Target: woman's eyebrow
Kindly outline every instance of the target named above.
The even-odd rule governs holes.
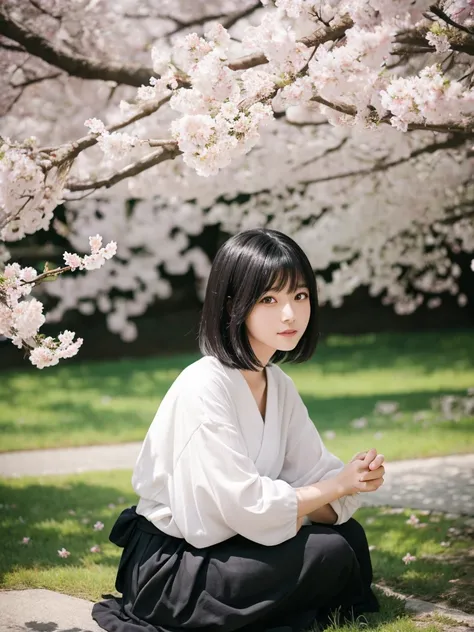
[[[308,287],[306,284],[302,283],[297,285],[296,289],[308,289]],[[269,292],[277,292],[279,288],[273,287],[266,291]]]

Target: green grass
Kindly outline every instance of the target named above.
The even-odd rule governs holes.
[[[121,550],[107,540],[110,530],[121,509],[137,502],[131,486],[129,471],[112,471],[56,477],[0,479],[2,505],[0,509],[2,540],[0,552],[0,587],[6,589],[45,588],[93,600],[100,599],[101,595],[113,592],[115,575]],[[399,514],[384,508],[363,508],[355,516],[365,527],[370,544],[376,546],[372,553],[375,582],[385,584],[405,594],[411,594],[427,600],[443,601],[453,606],[473,610],[470,588],[474,579],[473,564],[469,566],[467,553],[472,543],[472,529],[465,518],[449,519],[441,514],[423,515],[422,511],[413,511],[428,527],[416,528],[405,523],[411,513],[408,509]],[[387,606],[376,621],[382,621],[398,602],[392,599],[384,600]],[[408,552],[417,557],[415,562],[405,566],[401,558]],[[60,558],[57,552],[64,547],[70,552],[69,558]],[[105,525],[103,530],[95,531],[93,526],[98,520]],[[101,546],[101,553],[91,553],[90,548],[95,545]],[[28,544],[21,544],[23,537],[32,538]],[[450,541],[448,549],[441,546],[441,541]]]
[[[346,461],[355,452],[373,445],[390,460],[474,451],[474,420],[472,416],[455,421],[447,421],[430,409],[430,399],[446,394],[465,394],[467,388],[474,386],[474,337],[471,332],[426,332],[349,337],[333,336],[320,345],[312,361],[299,365],[283,365],[284,370],[293,377],[315,423],[322,434],[331,430],[337,436],[325,440],[330,449]],[[154,358],[68,365],[66,361],[58,366],[40,371],[28,368],[2,373],[0,383],[0,449],[4,451],[39,448],[141,441],[163,396],[180,371],[199,356],[182,355],[169,358]],[[386,417],[374,413],[375,403],[386,400],[397,401],[400,413]],[[368,427],[361,429],[354,429],[349,423],[360,416],[368,419]],[[428,410],[426,420],[414,421],[414,413]]]

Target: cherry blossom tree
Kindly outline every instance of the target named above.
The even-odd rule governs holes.
[[[161,2],[159,12],[148,2],[79,0],[66,8],[57,0],[5,0],[0,10],[1,71],[7,82],[0,98],[3,115],[0,169],[0,255],[4,268],[0,281],[0,333],[27,349],[35,366],[48,366],[78,351],[71,331],[54,340],[37,333],[45,318],[40,300],[25,297],[45,278],[58,278],[42,287],[58,301],[47,317],[56,322],[72,307],[89,314],[97,308],[106,314],[108,327],[127,341],[138,335],[132,318],[142,314],[155,299],[170,296],[170,285],[158,270],[179,275],[192,268],[202,297],[210,263],[203,251],[189,246],[189,239],[215,223],[228,233],[262,224],[288,232],[304,247],[316,272],[322,300],[337,306],[361,284],[400,314],[410,313],[425,301],[436,308],[444,291],[456,295],[461,306],[467,302],[457,283],[461,269],[450,260],[450,253],[474,251],[472,159],[474,138],[474,0],[360,0],[192,1]],[[18,240],[50,226],[68,239],[73,250],[91,255],[64,253],[64,266],[40,274],[8,262]],[[53,217],[58,204],[65,204],[66,222]],[[98,270],[90,275],[61,275],[77,269]],[[102,235],[111,241],[103,248]]]

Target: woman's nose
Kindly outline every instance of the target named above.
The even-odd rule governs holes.
[[[293,309],[289,303],[288,303],[283,307],[282,312],[282,320],[287,320],[291,321],[294,320],[294,313]]]

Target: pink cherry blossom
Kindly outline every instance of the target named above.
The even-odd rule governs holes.
[[[91,133],[98,134],[102,134],[105,130],[105,126],[103,122],[96,118],[90,118],[92,119],[87,119],[84,123],[84,125],[90,129]]]
[[[65,252],[63,255],[64,260],[67,266],[70,266],[72,270],[74,270],[81,267],[82,263],[82,261],[79,255],[75,253],[71,253]]]
[[[95,531],[99,531],[103,530],[104,526],[104,525],[101,521],[97,521],[94,525],[93,527]]]
[[[101,549],[99,545],[95,545],[91,547],[90,550],[91,553],[100,553],[101,551]]]
[[[31,539],[30,537],[23,537],[22,542],[21,540],[21,544],[26,545],[30,543]]]
[[[412,514],[408,520],[407,519],[406,524],[412,525],[418,525],[419,521],[420,522],[418,517],[416,515]]]
[[[407,553],[402,559],[402,560],[406,565],[413,562],[417,560],[416,556],[414,556],[409,553]]]
[[[89,242],[92,254],[94,254],[98,252],[102,246],[102,239],[101,235],[97,234],[97,235],[89,237]]]
[[[151,21],[124,18],[106,24],[109,0],[103,0],[104,10],[96,13],[99,57],[111,46],[118,56],[142,67],[152,66],[156,75],[128,95],[106,83],[61,80],[68,97],[54,115],[55,80],[34,84],[34,94],[13,100],[0,143],[0,241],[13,242],[52,226],[71,243],[64,262],[74,270],[101,270],[100,274],[63,277],[42,287],[55,302],[47,317],[56,323],[66,311],[76,308],[83,314],[102,311],[110,330],[129,342],[138,335],[134,320],[156,300],[170,296],[171,285],[159,271],[193,272],[200,298],[204,291],[211,261],[201,248],[189,247],[189,240],[211,224],[230,232],[267,223],[291,234],[306,248],[318,277],[322,302],[338,307],[360,285],[400,315],[411,313],[423,304],[435,309],[443,292],[456,296],[460,307],[466,306],[466,295],[460,292],[458,272],[451,268],[448,253],[473,252],[474,236],[471,219],[447,212],[463,202],[471,175],[467,144],[447,151],[423,152],[424,144],[444,138],[431,130],[469,129],[474,115],[474,90],[458,67],[464,53],[450,47],[456,40],[455,30],[440,19],[426,20],[423,14],[429,4],[402,0],[329,0],[316,6],[313,0],[265,0],[259,10],[243,16],[227,30],[222,24],[242,8],[236,0],[226,1],[220,25],[209,11],[207,23],[200,20],[197,3],[175,7],[177,16],[199,20],[193,33],[163,37],[171,22],[156,15]],[[39,369],[76,354],[83,340],[40,343],[40,308],[23,300],[34,288],[35,270],[6,264],[9,254],[0,242],[1,293],[0,332],[19,347],[37,348],[30,358]],[[70,185],[101,182],[121,173],[124,158],[139,165],[151,141],[172,136],[183,153],[111,186],[99,186],[92,196]],[[471,29],[474,18],[473,0],[442,0],[439,7],[455,21]],[[436,49],[422,55],[397,52],[399,36],[408,37],[412,32]],[[119,261],[102,270],[106,260],[117,253],[113,241],[103,247],[98,234],[84,255],[89,232],[124,236]],[[69,31],[66,23],[64,37],[82,38],[82,48],[95,37],[92,29]],[[53,218],[55,208],[64,201],[68,222]],[[150,34],[157,43],[149,55],[146,46],[130,46],[130,42],[149,42]],[[11,66],[21,68],[21,52],[10,50]],[[308,47],[300,39],[321,37],[324,42]],[[72,4],[69,25],[83,18]],[[136,200],[132,214],[123,202],[127,196]],[[453,63],[441,62],[447,50]],[[64,136],[64,119],[71,137]],[[154,227],[163,226],[158,239]],[[84,142],[84,120],[89,133]],[[343,30],[333,38],[330,30]]]
[[[425,35],[427,40],[432,46],[434,46],[437,52],[442,53],[447,52],[451,48],[449,40],[446,34],[429,32]]]
[[[59,550],[58,551],[58,556],[62,558],[66,558],[70,556],[70,552],[68,551],[67,551],[64,547]]]

